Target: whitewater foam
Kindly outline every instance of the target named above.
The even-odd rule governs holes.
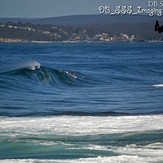
[[[130,132],[140,132],[145,131],[162,130],[163,128],[163,115],[150,115],[146,116],[125,116],[105,117],[77,116],[65,116],[43,117],[34,117],[36,118],[29,117],[17,118],[1,117],[0,122],[0,131],[6,131],[4,132],[11,131],[15,132],[13,131],[18,131],[19,135],[20,133],[29,134],[33,133],[38,134],[51,134],[53,133],[61,135],[85,135],[92,134],[90,135],[103,134],[119,133]]]
[[[1,160],[0,162],[5,163],[37,163],[69,163],[161,163],[163,161],[163,157],[162,156],[158,157],[145,157],[133,156],[125,155],[121,155],[119,156],[103,157],[89,158],[74,159],[60,160],[55,160],[33,159],[11,159]]]
[[[153,84],[155,85],[151,85],[154,87],[163,87],[163,84]]]

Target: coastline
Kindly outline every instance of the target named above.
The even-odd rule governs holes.
[[[69,40],[61,41],[43,41],[45,40],[39,41],[35,41],[37,40],[33,41],[18,39],[6,39],[0,38],[0,43],[105,43],[120,42],[163,42],[163,41],[159,40],[150,40],[146,41],[148,40],[144,41],[73,41]]]

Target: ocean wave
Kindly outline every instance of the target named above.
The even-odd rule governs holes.
[[[13,79],[15,77],[23,77],[27,79],[30,79],[34,81],[38,81],[44,83],[52,85],[65,85],[74,86],[78,86],[82,83],[88,83],[92,80],[87,76],[78,72],[75,72],[67,70],[63,70],[46,67],[45,67],[38,62],[34,61],[30,61],[32,62],[27,62],[23,64],[18,64],[20,65],[16,68],[3,72],[0,73],[0,76],[4,76],[11,77],[12,75]],[[2,78],[4,77],[0,77]]]

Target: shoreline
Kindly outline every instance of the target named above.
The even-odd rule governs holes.
[[[18,39],[6,39],[0,38],[0,43],[41,43],[39,44],[44,43],[106,43],[121,42],[127,42],[125,43],[134,42],[163,42],[163,41],[157,40],[140,41],[72,41],[68,40],[60,41],[42,41],[44,40],[40,41],[33,41]]]

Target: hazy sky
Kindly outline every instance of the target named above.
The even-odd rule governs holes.
[[[98,8],[100,6],[107,5],[111,7],[114,11],[116,5],[132,5],[134,9],[138,6],[142,6],[147,9],[147,4],[148,0],[0,0],[0,17],[31,17],[51,17],[68,15],[93,14],[97,14],[99,13]]]

